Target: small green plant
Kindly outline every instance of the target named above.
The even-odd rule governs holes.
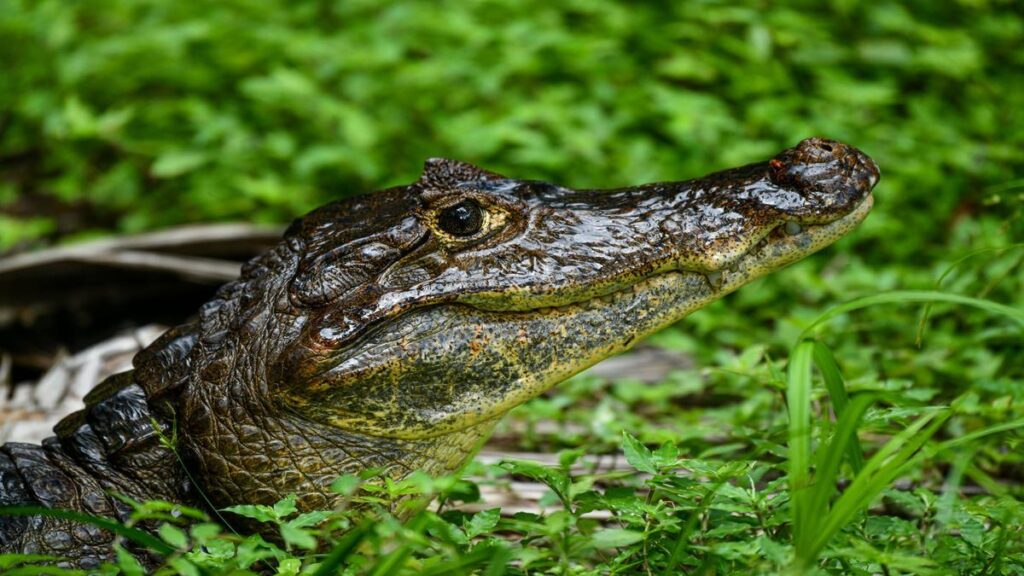
[[[717,408],[700,410],[700,417],[733,422],[730,437],[708,443],[707,434],[722,434],[722,422],[699,425],[673,404],[673,390],[695,399],[709,392],[674,376],[639,395],[628,389],[637,383],[610,383],[584,376],[571,380],[560,394],[587,419],[569,413],[564,424],[587,422],[598,433],[595,445],[622,454],[630,469],[603,470],[589,462],[596,452],[580,445],[561,448],[556,467],[514,458],[493,465],[473,464],[459,476],[434,479],[417,472],[398,482],[378,475],[379,471],[339,478],[331,487],[341,498],[335,509],[299,513],[294,494],[271,506],[241,505],[217,511],[221,518],[263,528],[255,534],[232,533],[200,511],[164,502],[130,502],[135,512],[125,525],[72,512],[26,507],[4,508],[0,514],[39,514],[95,524],[116,533],[123,542],[163,558],[156,574],[388,575],[393,574],[655,574],[684,573],[835,574],[930,574],[961,573],[1016,574],[1024,567],[1024,510],[1017,486],[993,478],[991,462],[1016,462],[1024,421],[1024,401],[1010,397],[985,407],[970,389],[945,403],[926,401],[928,394],[908,395],[879,380],[846,381],[832,350],[811,335],[827,322],[838,322],[850,312],[908,303],[968,306],[1024,326],[1024,311],[985,300],[938,292],[904,291],[877,294],[838,306],[806,322],[789,354],[785,375],[760,347],[707,375],[720,394],[755,375],[764,385]],[[549,491],[538,503],[544,510],[509,513],[494,507],[468,512],[463,507],[479,502],[482,486],[502,487],[514,481],[533,481]],[[52,569],[54,558],[9,554],[0,558],[0,568],[11,574],[78,574],[82,571]],[[652,412],[614,427],[598,415],[624,401]],[[144,568],[121,544],[116,561],[101,573],[144,574]],[[663,415],[699,431],[649,443],[641,439],[665,437]],[[935,483],[939,463],[951,466],[943,482]],[[981,489],[974,497],[960,493],[968,481]],[[751,420],[750,404],[760,406],[760,425]],[[535,435],[530,442],[550,446],[553,439]],[[600,441],[602,429],[615,436]],[[815,387],[815,366],[823,385]]]

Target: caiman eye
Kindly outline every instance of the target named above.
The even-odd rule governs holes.
[[[444,209],[438,214],[437,225],[444,231],[455,236],[470,236],[477,233],[481,228],[483,220],[482,210],[479,204],[470,198]]]

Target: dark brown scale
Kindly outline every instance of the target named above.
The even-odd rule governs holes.
[[[691,180],[611,190],[575,190],[538,181],[511,179],[462,162],[433,158],[415,183],[327,205],[292,223],[278,247],[244,265],[240,279],[224,285],[193,322],[173,329],[134,358],[135,371],[109,378],[87,396],[85,409],[64,419],[43,447],[11,443],[0,448],[0,506],[26,504],[71,509],[125,521],[131,510],[112,494],[220,508],[242,503],[271,504],[293,492],[302,510],[332,505],[331,482],[340,475],[375,468],[397,479],[416,469],[439,475],[456,470],[507,410],[746,283],[821,248],[850,231],[867,214],[879,170],[865,154],[838,142],[811,138],[769,160]],[[67,557],[66,564],[90,569],[112,557],[110,533],[54,518],[0,516],[0,552],[46,553]],[[178,437],[173,452],[163,442],[174,430]]]

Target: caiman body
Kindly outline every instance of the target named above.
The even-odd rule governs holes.
[[[8,444],[0,448],[0,505],[39,504],[124,520],[130,509],[111,494],[219,508],[241,503],[271,504],[293,492],[302,510],[332,505],[331,482],[340,475],[375,467],[396,478],[418,469],[437,474],[455,471],[509,409],[746,283],[830,244],[858,224],[870,209],[878,172],[873,162],[857,150],[834,141],[811,138],[765,162],[716,173],[700,179],[611,190],[575,190],[536,181],[510,179],[457,161],[430,160],[418,182],[324,206],[292,224],[278,247],[246,264],[239,279],[224,286],[194,321],[171,330],[134,359],[135,371],[109,378],[86,398],[86,408],[62,421],[44,445]],[[0,517],[0,552],[45,553],[65,557],[71,565],[90,567],[112,557],[109,532],[51,517]],[[177,439],[173,451],[160,437]]]

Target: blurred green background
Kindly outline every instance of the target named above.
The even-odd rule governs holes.
[[[841,139],[868,151],[882,167],[879,209],[855,241],[893,260],[946,249],[950,242],[997,244],[999,230],[977,223],[988,216],[1018,226],[1008,215],[1019,210],[1024,170],[1024,16],[1018,1],[900,2],[854,1],[765,3],[569,1],[330,2],[89,0],[85,1],[2,0],[0,7],[0,243],[5,249],[60,237],[147,230],[183,222],[233,219],[281,223],[329,199],[413,180],[426,157],[450,155],[517,176],[551,179],[567,185],[605,187],[698,176],[711,170],[762,159],[812,134]]]
[[[773,3],[576,1],[327,2],[86,0],[76,1],[0,0],[0,249],[8,250],[203,221],[284,222],[328,200],[414,180],[427,156],[454,156],[516,177],[549,179],[573,187],[607,187],[686,178],[764,158],[808,136],[821,135],[849,142],[874,157],[883,170],[876,211],[863,227],[833,250],[766,286],[801,286],[801,299],[813,303],[835,289],[845,294],[894,287],[930,286],[944,263],[975,248],[1007,245],[1021,239],[1024,185],[1024,18],[1019,1],[896,2],[844,0]],[[749,307],[787,295],[778,287],[751,294]]]

